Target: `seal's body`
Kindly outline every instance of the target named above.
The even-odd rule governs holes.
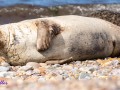
[[[42,18],[30,20],[23,21],[18,23],[14,23],[0,26],[1,38],[0,45],[1,43],[1,52],[1,56],[4,56],[8,61],[10,63],[14,65],[21,65],[27,62],[33,61],[36,62],[58,63],[64,63],[65,61],[76,60],[83,60],[88,59],[103,58],[111,56],[118,56],[120,53],[120,27],[115,25],[111,23],[100,19],[87,17],[78,16],[72,15],[68,15],[70,16],[60,16],[56,17]],[[45,22],[44,24],[40,23],[44,21],[49,23],[46,27]],[[53,34],[45,33],[50,32],[53,31]],[[54,34],[56,30],[57,30],[57,34]],[[45,28],[41,31],[38,31],[42,29],[41,28]],[[41,36],[40,32],[41,33],[44,32]],[[51,27],[53,30],[50,29],[50,25]],[[49,28],[48,31],[46,29]],[[43,32],[44,30],[45,30],[47,31]],[[51,37],[50,39],[48,38]],[[41,44],[42,41],[42,46]]]

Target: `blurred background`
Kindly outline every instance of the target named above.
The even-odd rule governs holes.
[[[120,3],[120,0],[0,0],[0,6],[5,6],[19,4],[28,4],[33,5],[46,6],[46,7],[49,6],[63,5],[72,4],[107,4]]]
[[[57,16],[62,15],[78,15],[92,17],[96,17],[104,19],[114,23],[115,24],[119,25],[120,19],[120,0],[0,0],[0,24],[4,24],[16,22],[23,20],[30,19],[38,18],[43,17]]]

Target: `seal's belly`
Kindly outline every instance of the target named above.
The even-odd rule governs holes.
[[[84,59],[88,58],[89,59],[96,58],[107,57],[111,55],[113,51],[113,46],[112,37],[110,36],[111,35],[105,32],[101,32],[97,31],[99,32],[79,32],[76,34],[75,35],[73,31],[72,35],[69,36],[69,42],[66,42],[66,47],[65,51],[67,54],[68,52],[70,56],[72,56],[77,59]]]
[[[83,30],[78,28],[76,30],[73,26],[74,30],[70,29],[70,31],[65,31],[57,36],[58,37],[54,38],[53,42],[50,48],[44,52],[42,52],[40,53],[44,55],[49,59],[47,60],[52,59],[54,60],[59,59],[64,59],[72,57],[74,59],[85,59],[102,58],[107,57],[111,55],[113,51],[113,42],[111,34],[107,31],[109,30],[104,30],[102,29],[98,30],[94,30],[94,28],[89,29],[85,29],[85,27]]]

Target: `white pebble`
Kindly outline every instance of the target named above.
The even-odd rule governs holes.
[[[8,67],[0,66],[0,72],[7,71],[11,70],[10,69],[10,67]]]

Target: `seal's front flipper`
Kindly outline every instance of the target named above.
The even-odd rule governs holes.
[[[44,63],[51,64],[62,64],[73,61],[73,58],[71,57],[67,59],[57,60],[53,60],[47,61]]]
[[[60,33],[60,27],[56,24],[52,22],[50,22],[46,20],[43,20],[36,23],[36,24],[38,28],[37,31],[37,50],[40,51],[48,49],[50,45],[51,41],[53,37]]]

